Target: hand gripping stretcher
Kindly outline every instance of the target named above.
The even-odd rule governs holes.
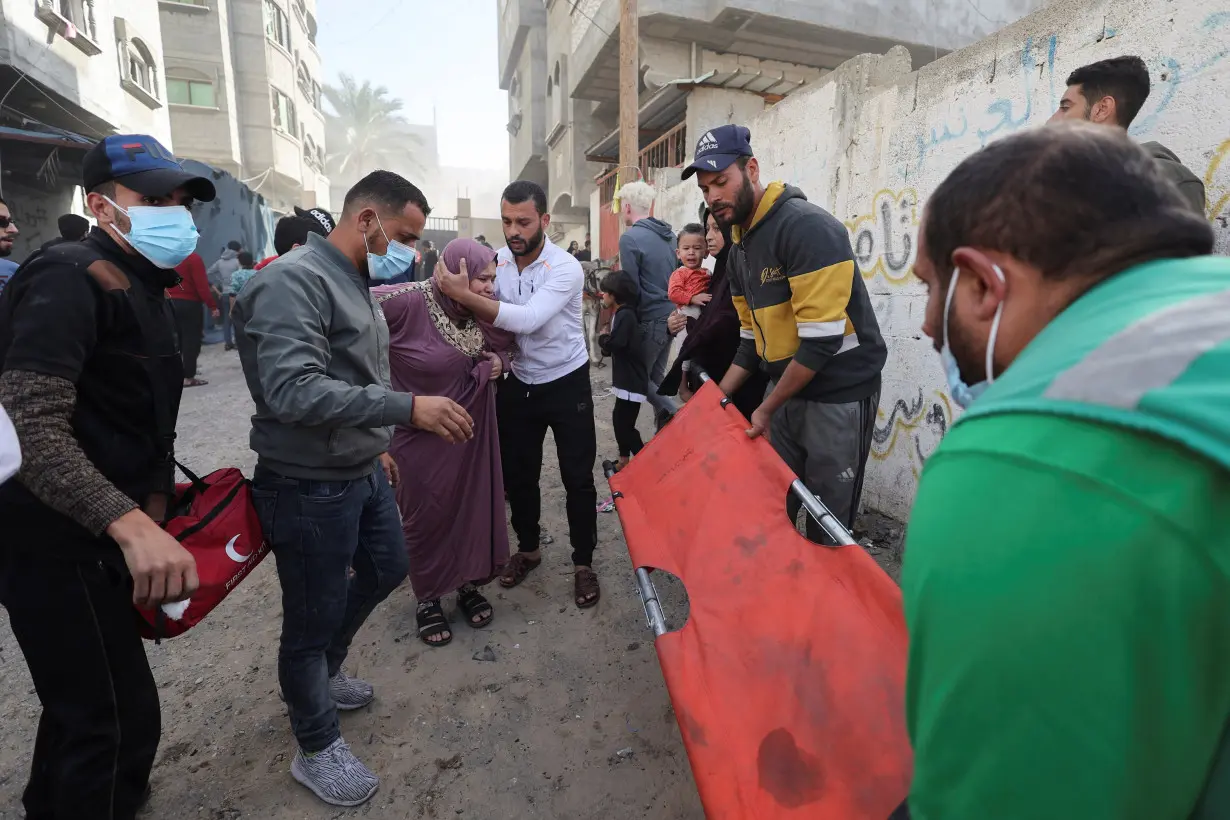
[[[817,497],[810,493],[763,439],[748,440],[746,420],[708,379],[695,396],[626,468],[616,473],[611,462],[604,464],[635,570],[637,585],[706,815],[711,820],[885,820],[902,804],[908,792],[913,763],[904,718],[907,637],[899,589]],[[651,567],[670,572],[684,582],[691,612],[684,628],[670,632],[651,577]],[[797,495],[807,511],[842,547],[824,547],[805,540],[785,514],[787,492]]]

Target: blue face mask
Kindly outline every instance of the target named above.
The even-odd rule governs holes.
[[[133,249],[160,269],[174,269],[196,250],[199,234],[188,209],[181,206],[158,207],[154,206],[133,206],[126,210],[107,197],[108,202],[129,218],[131,225],[128,233],[119,234]]]
[[[386,281],[406,272],[417,258],[413,249],[397,241],[389,239],[377,214],[378,225],[387,242],[387,247],[385,255],[375,255],[368,250],[367,255],[369,278],[374,281]],[[365,247],[368,241],[365,235]]]
[[[993,355],[1003,308],[1003,301],[997,307],[988,340],[985,364],[985,379],[972,385],[967,385],[963,380],[958,362],[952,352],[949,342],[949,314],[960,271],[959,267],[954,271],[946,297],[943,320],[943,345],[941,353],[950,393],[957,404],[963,408],[968,408],[994,382],[993,363]],[[1005,280],[1003,272],[997,265],[993,267],[1001,282]]]

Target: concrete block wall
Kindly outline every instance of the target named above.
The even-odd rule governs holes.
[[[1209,218],[1217,232],[1219,253],[1230,253],[1230,83],[1230,12],[1218,0],[1060,0],[979,42],[913,72],[903,48],[882,56],[864,55],[847,62],[817,84],[748,120],[765,180],[786,179],[844,221],[890,349],[864,498],[866,505],[902,519],[907,518],[923,465],[953,421],[957,410],[946,390],[939,358],[921,330],[926,292],[913,273],[918,221],[928,195],[964,157],[989,142],[1024,128],[1040,127],[1056,108],[1069,73],[1078,66],[1117,55],[1138,54],[1149,64],[1154,88],[1129,133],[1143,141],[1156,140],[1168,146],[1206,183]],[[675,225],[694,220],[702,198],[692,181],[662,188],[656,212]],[[689,136],[701,134],[689,114]],[[698,128],[720,124],[696,122]]]

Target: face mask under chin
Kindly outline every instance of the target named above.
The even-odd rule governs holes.
[[[945,299],[943,319],[943,343],[941,354],[950,394],[955,402],[962,408],[967,408],[982,395],[995,380],[994,371],[994,352],[1004,305],[1002,300],[997,307],[988,338],[985,360],[985,378],[971,385],[966,383],[961,374],[961,367],[952,349],[951,342],[950,315],[953,298],[961,270],[957,267],[953,273]],[[993,266],[994,270],[1001,281],[1006,281],[1000,266]]]

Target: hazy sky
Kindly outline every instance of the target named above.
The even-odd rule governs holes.
[[[497,0],[318,0],[318,43],[327,82],[334,83],[340,72],[386,87],[392,96],[402,100],[407,121],[431,124],[434,104],[438,122],[441,165],[498,169],[508,173],[507,95],[498,86]]]

